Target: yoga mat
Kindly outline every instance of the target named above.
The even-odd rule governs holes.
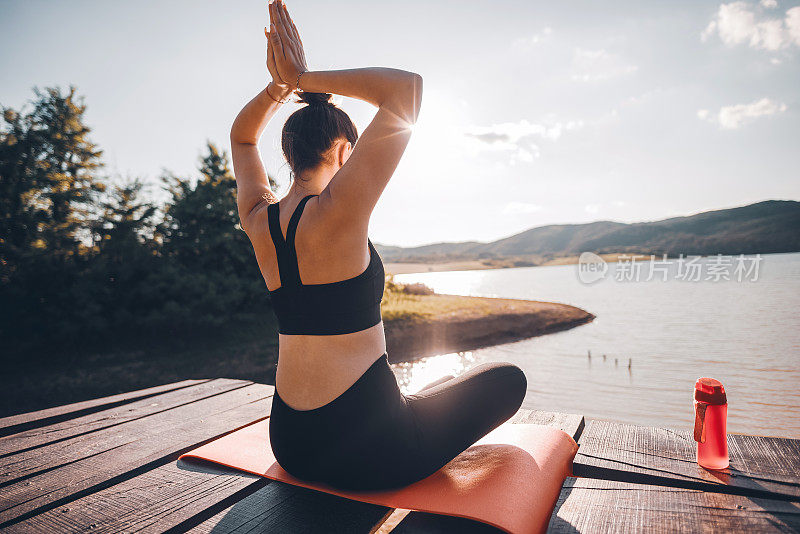
[[[385,506],[468,518],[489,524],[511,533],[545,532],[564,480],[571,472],[572,461],[578,447],[569,435],[558,429],[538,425],[505,423],[488,434],[431,476],[403,488],[384,491],[361,492],[341,491],[323,484],[307,482],[293,477],[279,466],[271,450],[268,429],[269,421],[265,420],[246,427],[182,455],[180,459],[192,458],[205,460],[279,481],[359,501]]]

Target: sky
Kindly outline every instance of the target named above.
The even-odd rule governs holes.
[[[441,241],[494,240],[540,225],[607,220],[637,222],[748,204],[767,199],[800,199],[800,1],[767,0],[731,2],[685,1],[413,1],[398,2],[286,0],[301,35],[311,71],[383,65],[418,72],[425,82],[421,111],[408,148],[371,218],[370,237],[377,243],[410,246]],[[87,104],[86,121],[114,179],[143,178],[156,196],[163,170],[194,176],[206,139],[229,150],[229,127],[241,107],[268,83],[263,29],[268,19],[265,0],[140,2],[0,0],[0,105],[19,108],[32,97],[32,87],[75,85]],[[266,169],[288,188],[289,169],[278,148],[281,126],[298,105],[285,104],[265,130],[260,146]],[[377,111],[372,105],[340,96],[335,99],[362,132]]]

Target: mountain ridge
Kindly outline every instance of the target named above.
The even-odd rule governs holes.
[[[432,243],[415,247],[400,247],[379,244],[375,245],[384,260],[394,262],[430,262],[493,259],[516,259],[534,264],[541,259],[575,255],[586,251],[598,253],[627,253],[685,255],[745,254],[791,252],[800,252],[800,202],[792,200],[766,200],[753,204],[646,222],[628,223],[605,221],[577,224],[559,224],[534,227],[504,238],[488,242],[469,241]]]

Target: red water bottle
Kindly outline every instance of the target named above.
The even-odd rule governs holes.
[[[697,462],[702,467],[715,470],[728,468],[729,464],[729,457],[727,443],[726,421],[727,417],[727,400],[724,387],[719,381],[712,378],[698,378],[695,385],[694,398],[695,417],[694,438],[697,442]]]

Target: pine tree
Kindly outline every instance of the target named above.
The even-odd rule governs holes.
[[[269,300],[248,239],[240,225],[236,203],[236,185],[226,153],[209,142],[202,155],[197,177],[164,176],[171,198],[162,209],[143,199],[144,182],[137,179],[107,189],[99,175],[101,151],[89,139],[90,130],[83,122],[85,107],[72,86],[66,94],[57,88],[36,91],[30,112],[4,108],[0,140],[0,334],[5,350],[26,361],[36,353],[42,362],[54,357],[62,361],[71,348],[77,354],[88,347],[105,350],[118,343],[191,339],[197,334],[215,336],[235,325],[263,324],[269,310]]]
[[[118,264],[135,261],[141,254],[152,255],[154,250],[152,235],[157,206],[141,199],[144,183],[138,178],[116,186],[110,191],[106,199],[101,202],[102,213],[98,221],[91,226],[92,230],[95,252],[110,262]]]
[[[15,270],[26,256],[46,253],[49,258],[66,258],[80,254],[86,233],[80,231],[85,225],[87,211],[104,185],[95,176],[95,171],[101,167],[100,157],[102,152],[89,139],[90,128],[83,123],[86,107],[73,86],[64,95],[60,88],[36,89],[32,112],[24,113],[3,107],[4,126],[0,131],[0,252],[0,260],[8,269]]]
[[[166,208],[165,218],[159,230],[163,254],[176,281],[167,289],[175,312],[170,320],[198,325],[219,326],[230,322],[232,318],[252,314],[254,310],[265,310],[268,302],[250,242],[240,225],[236,201],[236,181],[230,169],[227,154],[209,142],[200,161],[198,180],[167,175],[163,179],[172,197]]]
[[[73,86],[65,93],[59,88],[36,89],[31,111],[18,111],[3,107],[3,123],[0,129],[0,270],[0,338],[18,340],[22,343],[33,343],[68,330],[71,292],[89,251],[90,235],[87,225],[88,214],[105,185],[95,176],[101,165],[101,152],[89,139],[90,130],[84,123],[85,106]]]

